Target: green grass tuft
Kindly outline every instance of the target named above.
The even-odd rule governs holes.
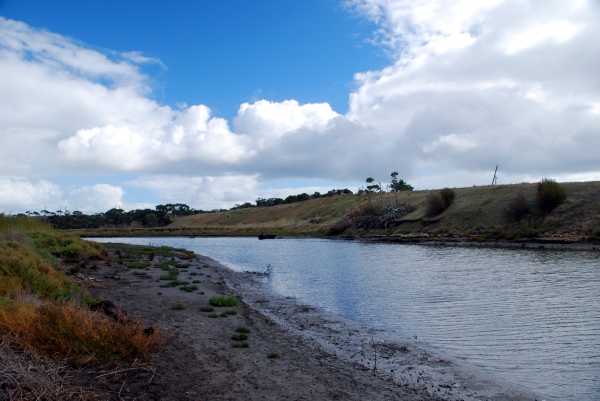
[[[244,341],[248,339],[248,335],[245,333],[237,333],[232,335],[231,339],[235,341]]]
[[[209,303],[214,306],[222,307],[223,306],[230,307],[237,306],[238,302],[236,298],[232,297],[225,297],[219,296],[221,297],[212,297],[209,299]]]

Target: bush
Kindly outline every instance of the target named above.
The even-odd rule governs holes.
[[[562,186],[554,180],[544,178],[537,186],[536,203],[542,213],[549,213],[566,199],[567,195],[565,190]]]
[[[443,212],[446,208],[446,204],[442,196],[438,193],[433,193],[428,196],[427,201],[427,216],[435,216]]]
[[[531,213],[531,209],[529,203],[526,199],[522,194],[518,194],[513,200],[509,202],[509,203],[504,211],[504,215],[507,219],[512,220],[518,221],[522,219],[525,215]]]
[[[342,233],[347,229],[351,227],[352,225],[349,219],[348,218],[344,218],[331,226],[329,229],[329,235],[337,235]]]
[[[445,208],[449,207],[453,202],[455,198],[455,191],[449,188],[445,188],[440,191],[440,195],[444,201],[445,205]]]

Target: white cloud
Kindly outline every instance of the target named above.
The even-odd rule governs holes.
[[[112,208],[123,207],[123,203],[122,198],[124,194],[124,190],[120,187],[106,184],[97,184],[90,186],[86,186],[72,190],[68,195],[68,205],[71,210],[78,210],[84,212],[90,212],[105,211]]]
[[[166,69],[166,67],[160,59],[145,56],[140,52],[134,51],[129,52],[125,52],[121,54],[123,58],[128,60],[137,64],[152,63],[157,64]]]
[[[317,185],[310,186],[279,188],[258,188],[259,182],[256,175],[235,175],[215,177],[211,176],[203,177],[189,177],[162,175],[149,175],[122,183],[135,188],[140,188],[152,190],[159,194],[159,203],[185,203],[195,208],[209,210],[224,208],[229,208],[236,204],[242,204],[246,202],[253,202],[259,198],[269,198],[276,197],[285,198],[290,195],[302,193],[312,194],[316,192],[326,193],[334,187]],[[354,192],[358,188],[351,187]]]
[[[48,206],[53,207],[56,201],[62,194],[60,187],[46,180],[39,180],[35,182],[20,178],[16,178],[0,177],[0,209],[4,212],[22,212],[26,209],[37,210],[41,210]]]
[[[593,66],[600,61],[600,42],[594,39],[600,35],[599,8],[594,2],[530,1],[422,1],[360,0],[352,3],[369,18],[380,23],[379,42],[389,47],[395,63],[380,71],[371,71],[356,75],[358,89],[351,94],[349,118],[399,139],[406,146],[402,156],[411,158],[417,187],[432,178],[425,171],[445,170],[456,176],[455,181],[466,172],[484,172],[498,164],[511,176],[542,176],[595,171],[600,167],[595,150],[600,143],[600,121],[594,113],[600,97],[600,79]],[[445,41],[467,36],[471,38],[455,46],[444,46]]]

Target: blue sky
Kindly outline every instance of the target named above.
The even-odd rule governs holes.
[[[596,73],[600,60],[600,6],[596,1],[528,0],[376,0],[268,1],[179,1],[174,4],[155,1],[64,1],[0,0],[0,213],[61,207],[95,213],[119,205],[127,209],[179,201],[201,209],[221,208],[261,198],[347,187],[355,190],[370,176],[385,184],[394,170],[417,189],[490,184],[495,166],[499,165],[499,184],[534,182],[546,177],[564,181],[600,180],[600,76]]]
[[[354,86],[353,75],[357,72],[383,68],[390,61],[381,47],[369,43],[376,26],[336,0],[282,1],[272,0],[250,1],[179,1],[175,3],[162,1],[74,1],[6,0],[0,3],[0,12],[3,16],[70,37],[101,51],[129,52],[135,51],[163,62],[144,66],[144,70],[152,77],[153,99],[176,107],[177,103],[204,104],[210,107],[215,115],[229,119],[234,117],[241,103],[263,98],[275,101],[294,99],[302,103],[327,102],[340,114],[348,111],[348,94]]]

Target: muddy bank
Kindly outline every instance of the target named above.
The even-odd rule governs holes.
[[[267,275],[233,272],[210,258],[196,255],[191,259],[174,260],[190,266],[180,269],[179,280],[198,281],[196,290],[189,292],[181,290],[179,286],[163,287],[165,282],[157,279],[166,272],[152,266],[161,262],[160,256],[146,269],[130,269],[116,262],[100,263],[86,269],[82,274],[93,295],[114,301],[130,316],[140,316],[144,324],[166,328],[170,331],[170,338],[152,357],[152,361],[102,370],[90,369],[73,372],[74,379],[78,384],[97,389],[113,400],[349,400],[536,400],[535,396],[522,389],[490,378],[474,370],[461,366],[450,358],[436,354],[414,341],[399,341],[386,332],[355,324],[324,312],[269,293],[266,288]],[[235,307],[215,308],[216,316],[202,311],[211,296],[233,296],[242,301]],[[241,325],[249,329],[248,348],[236,348],[232,336]],[[235,314],[223,314],[227,310],[235,310]],[[90,281],[89,276],[101,282]]]

